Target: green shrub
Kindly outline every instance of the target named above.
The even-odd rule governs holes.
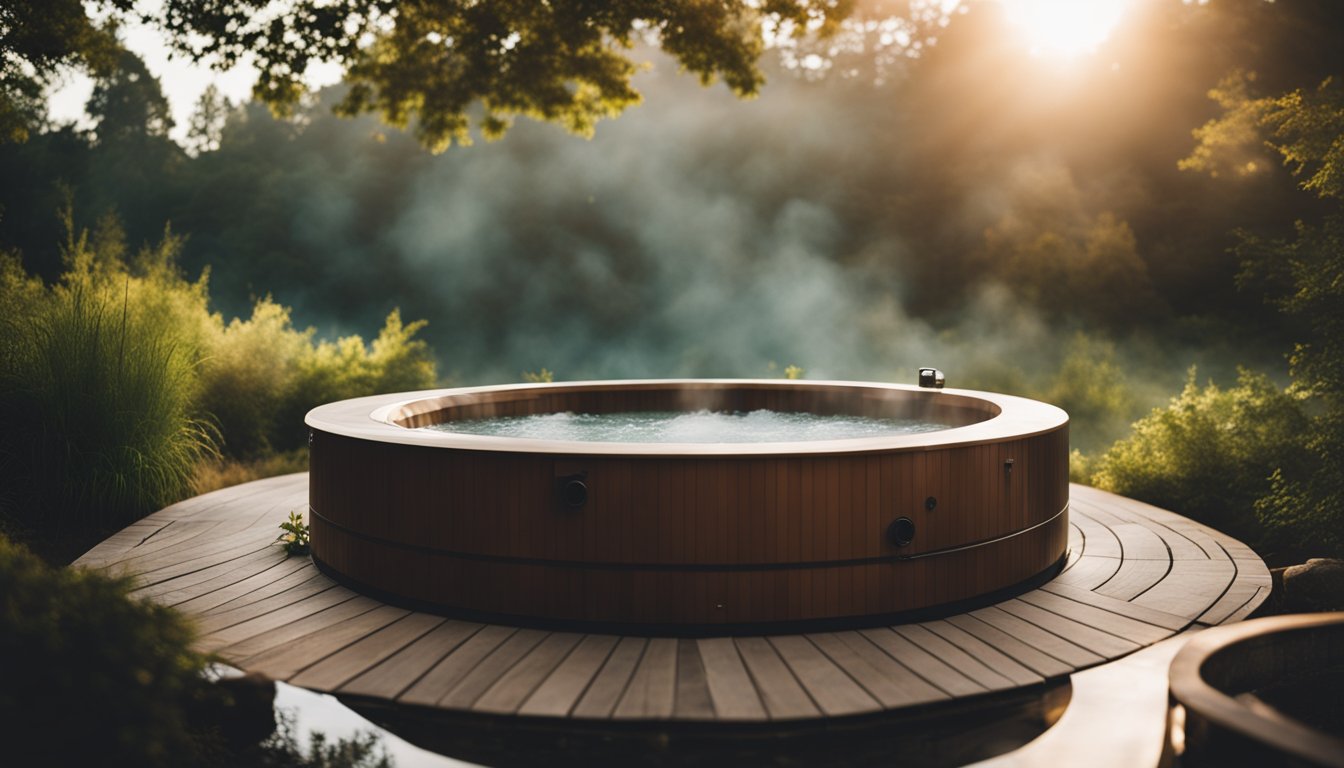
[[[1224,390],[1211,383],[1201,389],[1192,368],[1184,389],[1166,408],[1158,408],[1134,424],[1132,434],[1111,446],[1091,467],[1093,483],[1098,487],[1143,500],[1193,518],[1254,544],[1264,542],[1264,531],[1255,512],[1257,501],[1269,493],[1276,470],[1300,467],[1306,459],[1303,435],[1309,421],[1298,400],[1276,387],[1266,376],[1242,370],[1235,387]]]
[[[192,719],[216,694],[201,676],[205,660],[190,650],[193,634],[187,623],[170,609],[127,597],[132,582],[76,568],[52,569],[31,553],[0,536],[0,702],[0,719],[5,733],[4,762],[9,765],[75,766],[80,765],[173,766],[201,764],[219,747],[213,729],[195,729]]]
[[[75,272],[42,299],[29,316],[13,321],[13,344],[0,373],[0,420],[3,424],[0,453],[14,483],[8,512],[23,525],[54,530],[70,527],[102,529],[122,525],[181,497],[189,487],[197,463],[214,452],[213,435],[206,423],[192,416],[195,381],[191,349],[181,344],[166,324],[131,310],[128,281],[119,302],[90,272]]]
[[[15,256],[0,253],[0,469],[7,482],[0,484],[0,529],[23,534],[49,556],[77,554],[97,539],[96,533],[114,529],[187,495],[200,468],[218,477],[219,455],[263,469],[273,452],[286,452],[285,468],[297,465],[292,454],[306,446],[305,412],[324,402],[387,391],[428,388],[436,383],[432,355],[426,343],[414,337],[424,322],[404,323],[395,309],[371,346],[357,336],[318,342],[313,329],[295,330],[288,309],[267,298],[257,301],[249,318],[228,322],[209,309],[208,274],[191,283],[175,266],[185,240],[166,229],[162,241],[127,260],[124,237],[114,218],[105,218],[92,233],[76,233],[69,209],[63,213],[68,235],[62,254],[67,269],[54,286],[28,276]]]
[[[425,321],[403,324],[399,311],[394,309],[371,346],[355,335],[314,343],[315,330],[311,328],[301,331],[293,327],[289,310],[267,298],[257,301],[252,316],[246,321],[236,319],[216,332],[202,370],[200,408],[215,417],[225,440],[224,451],[232,457],[250,459],[276,451],[287,452],[306,446],[306,430],[303,419],[308,410],[327,402],[383,392],[422,389],[434,386],[436,379],[432,353],[424,341],[413,338]]]

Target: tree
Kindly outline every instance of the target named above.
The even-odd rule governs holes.
[[[280,110],[294,106],[304,91],[302,79],[309,66],[318,61],[338,61],[353,87],[339,109],[344,115],[375,111],[396,127],[411,124],[422,143],[435,150],[470,142],[468,109],[480,105],[479,129],[488,137],[503,135],[514,116],[523,115],[558,123],[577,133],[590,134],[597,119],[615,115],[640,99],[629,81],[638,68],[628,53],[637,41],[652,39],[707,84],[720,77],[738,95],[753,96],[764,81],[757,65],[767,29],[786,34],[829,33],[849,14],[854,0],[783,0],[707,2],[700,0],[623,0],[600,3],[503,0],[496,2],[405,0],[298,0],[278,4],[268,0],[167,0],[157,20],[179,52],[227,67],[251,55],[261,73],[253,95]]]
[[[1293,392],[1312,403],[1315,414],[1307,430],[1307,445],[1313,460],[1304,472],[1279,471],[1274,475],[1272,492],[1261,500],[1256,508],[1269,526],[1288,532],[1298,545],[1323,546],[1336,551],[1344,550],[1344,414],[1344,89],[1329,77],[1316,88],[1253,99],[1244,87],[1237,97],[1219,99],[1225,114],[1194,133],[1201,142],[1188,164],[1198,170],[1208,170],[1200,162],[1235,144],[1231,136],[1245,143],[1249,125],[1255,127],[1264,144],[1279,154],[1302,188],[1327,205],[1320,215],[1307,203],[1301,207],[1312,215],[1295,221],[1293,238],[1275,238],[1242,231],[1236,251],[1244,263],[1239,279],[1243,287],[1264,289],[1267,299],[1296,322],[1298,339],[1289,358]]]
[[[187,137],[188,148],[195,154],[217,150],[219,148],[227,118],[234,107],[227,98],[223,96],[216,85],[211,82],[199,97],[196,108],[189,121]]]
[[[0,142],[20,142],[26,140],[31,129],[40,124],[44,115],[43,98],[45,90],[57,78],[64,67],[79,66],[96,73],[104,71],[113,65],[118,46],[112,28],[94,24],[80,0],[0,0]],[[112,11],[128,12],[134,0],[103,0],[102,5]]]
[[[95,86],[86,107],[90,117],[95,121],[95,130],[100,144],[117,143],[145,137],[165,137],[174,125],[169,104],[157,79],[150,73],[142,60],[133,52],[123,49],[118,51],[113,65],[95,79]]]

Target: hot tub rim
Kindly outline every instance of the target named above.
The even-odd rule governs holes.
[[[310,429],[351,438],[395,444],[471,451],[626,457],[754,457],[864,454],[930,450],[956,446],[970,446],[1043,434],[1067,426],[1070,417],[1060,408],[1043,402],[999,393],[958,389],[931,390],[903,384],[840,380],[792,381],[772,379],[630,379],[473,386],[390,393],[340,401],[319,406],[306,413],[305,423]],[[966,425],[906,435],[807,441],[744,443],[632,443],[542,440],[457,433],[406,428],[394,420],[411,404],[502,392],[534,392],[537,397],[550,393],[611,388],[644,389],[731,389],[735,387],[814,390],[843,389],[898,392],[925,398],[958,398],[987,404],[994,412],[988,418]]]

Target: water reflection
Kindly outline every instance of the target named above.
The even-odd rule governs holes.
[[[988,695],[884,715],[801,723],[782,729],[778,723],[704,729],[677,723],[612,722],[595,727],[547,718],[481,716],[359,700],[343,700],[286,684],[264,682],[262,716],[273,715],[274,731],[260,743],[260,765],[339,768],[449,768],[529,766],[660,765],[866,766],[881,764],[962,765],[1012,751],[1040,735],[1060,717],[1072,693],[1068,682],[1021,689],[1007,695]],[[216,667],[219,676],[238,682],[242,674],[230,668]]]
[[[241,732],[245,744],[234,757],[269,766],[340,768],[474,768],[474,764],[435,753],[412,744],[365,719],[332,696],[277,682],[248,677],[235,668],[216,663],[209,671],[209,677],[227,685],[235,703],[224,726],[226,731]]]

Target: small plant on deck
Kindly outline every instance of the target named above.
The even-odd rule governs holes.
[[[276,540],[282,542],[288,554],[295,555],[303,555],[308,553],[310,544],[309,539],[310,534],[309,527],[304,521],[302,514],[291,511],[288,520],[280,524],[280,528],[284,531]]]

